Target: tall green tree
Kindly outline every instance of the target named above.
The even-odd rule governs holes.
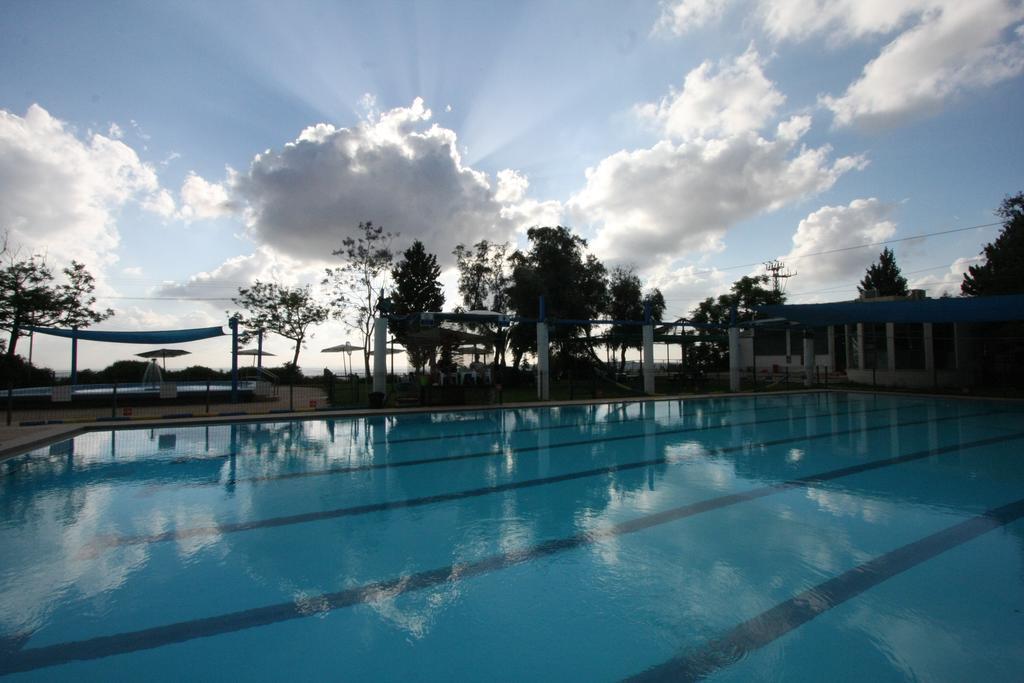
[[[511,263],[508,243],[493,243],[483,239],[470,248],[460,244],[453,250],[459,275],[458,290],[461,296],[463,308],[467,310],[485,310],[506,314],[509,310],[509,288],[511,284]],[[505,354],[509,336],[509,328],[490,324],[478,324],[471,327],[482,333],[487,333],[493,337],[495,346],[494,365],[504,366]]]
[[[508,311],[508,289],[511,283],[509,268],[509,243],[493,243],[483,239],[469,248],[460,244],[453,250],[459,275],[458,288],[464,307],[468,310],[487,310],[503,313]]]
[[[1024,192],[1005,198],[996,213],[1004,222],[1000,233],[995,240],[984,247],[982,254],[985,258],[985,263],[969,267],[968,272],[964,274],[961,291],[964,295],[973,296],[1019,293],[1024,292]]]
[[[0,269],[0,328],[10,333],[5,352],[9,356],[15,356],[18,341],[26,326],[53,326],[83,328],[112,317],[112,309],[95,310],[95,280],[83,264],[74,261],[61,271],[65,282],[58,284],[44,258],[38,255],[20,256],[17,250],[7,250],[5,241],[0,247],[4,258]]]
[[[322,284],[328,287],[331,293],[330,303],[334,317],[362,336],[365,377],[370,377],[370,342],[377,305],[384,295],[391,272],[393,253],[390,246],[393,238],[397,236],[368,221],[360,223],[354,236],[345,237],[340,248],[333,251],[333,255],[342,257],[344,264],[336,268],[328,268]]]
[[[879,256],[878,262],[869,266],[864,277],[858,286],[859,293],[863,295],[866,291],[875,290],[879,296],[906,296],[909,292],[907,281],[896,263],[894,253],[886,246]]]
[[[295,343],[291,367],[297,369],[300,352],[311,326],[325,322],[329,314],[329,308],[316,301],[309,286],[299,287],[290,287],[276,283],[257,281],[249,288],[239,288],[239,295],[231,301],[242,310],[234,314],[239,320],[239,325],[251,330],[263,330],[275,333]]]
[[[641,281],[634,269],[619,266],[612,269],[608,282],[609,299],[607,312],[613,320],[643,320],[646,306],[650,305],[653,322],[661,322],[666,305],[663,294],[656,288],[644,295]],[[642,329],[634,325],[615,325],[611,326],[609,333],[613,340],[610,345],[614,351],[619,353],[619,365],[622,370],[625,366],[625,356],[628,348],[640,349],[642,345]]]
[[[757,306],[784,303],[786,298],[784,293],[773,288],[767,275],[743,276],[733,284],[729,292],[716,297],[709,297],[701,302],[691,311],[689,320],[698,323],[726,326],[731,322],[732,310],[735,306],[737,321],[748,321],[754,319]],[[716,341],[711,342],[703,341],[690,346],[688,353],[690,363],[698,367],[709,370],[722,368],[725,363],[727,344]]]
[[[544,295],[548,317],[568,319],[594,319],[607,307],[607,272],[603,264],[593,255],[586,252],[587,242],[566,227],[533,227],[526,232],[531,247],[525,252],[516,251],[512,256],[512,284],[509,289],[510,308],[523,317],[537,317],[539,296]],[[589,352],[589,346],[578,343],[579,334],[590,337],[591,327],[585,325],[560,325],[551,329],[551,343],[561,353],[579,354]],[[512,348],[514,357],[513,365],[517,367],[525,350],[536,350],[536,338],[531,329],[518,327],[513,330]]]
[[[445,299],[442,286],[439,280],[441,271],[435,255],[428,253],[421,241],[417,240],[402,254],[402,260],[397,263],[392,270],[393,289],[391,293],[392,311],[397,314],[408,314],[421,312],[442,310]],[[399,321],[394,324],[394,335],[406,348],[412,365],[419,370],[428,364],[433,365],[434,350],[432,347],[412,344],[407,339],[409,332],[413,331],[412,323],[408,321]]]
[[[60,308],[56,321],[60,327],[83,328],[110,318],[115,312],[109,308],[98,310],[92,309],[97,300],[93,293],[95,289],[95,278],[84,265],[73,260],[70,265],[62,270],[66,281],[57,286],[57,298]]]

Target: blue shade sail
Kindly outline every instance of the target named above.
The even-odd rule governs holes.
[[[26,330],[37,333],[86,341],[135,344],[172,344],[196,341],[225,335],[224,330],[219,326],[214,327],[159,331],[108,331],[80,330],[38,327],[25,327]]]

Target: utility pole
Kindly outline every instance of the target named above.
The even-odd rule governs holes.
[[[776,293],[782,293],[785,289],[785,280],[798,274],[794,271],[790,271],[781,260],[773,260],[764,263],[765,269],[772,282],[773,288]]]

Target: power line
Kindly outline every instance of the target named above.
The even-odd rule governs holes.
[[[804,258],[844,252],[862,248],[898,243],[938,236],[942,236],[967,231],[1002,225],[1002,221],[945,230],[922,233],[905,237],[853,245],[788,257],[790,261]],[[133,297],[125,296],[104,296],[96,298],[105,300],[176,301],[231,301],[233,297],[174,297],[140,296]],[[765,265],[762,261],[717,268],[710,268],[693,271],[692,275],[712,273],[716,271],[726,271]],[[228,281],[218,283],[206,282],[200,282],[188,283],[189,286],[224,286]],[[937,268],[945,266],[937,266],[919,271],[909,271],[908,274]],[[118,281],[127,281],[131,278],[119,278]],[[146,281],[146,278],[139,278],[135,281]],[[248,284],[238,281],[231,281],[237,284]]]
[[[134,300],[157,301],[233,301],[232,297],[168,297],[146,296],[97,296],[96,299],[109,300]]]
[[[803,296],[852,288],[858,285],[859,281],[819,289],[787,294],[787,298]],[[903,275],[911,275],[940,269],[949,268],[951,264],[942,264],[929,267],[904,272]],[[985,256],[980,256],[969,259],[961,259],[962,263],[974,262],[983,260]],[[689,315],[689,311],[671,318],[666,314],[665,319],[671,319],[685,318]],[[667,300],[674,303],[678,303],[682,301],[681,299]]]
[[[897,243],[938,236],[942,236],[962,232],[990,227],[1004,225],[1001,221],[946,230],[921,233],[911,236],[858,244],[826,250],[786,257],[790,261],[806,258],[850,251],[858,249]],[[750,268],[763,265],[761,261],[718,268],[709,268],[695,271],[691,274],[701,274],[712,273],[716,271],[726,271],[744,268]]]
[[[860,280],[856,282],[813,290],[792,293],[788,295],[793,297],[798,296],[804,296],[824,292],[839,290],[857,286],[860,284]],[[905,272],[902,275],[911,275],[950,267],[950,264],[944,264]],[[969,259],[961,259],[961,263],[975,262],[983,259],[984,257],[980,256]]]

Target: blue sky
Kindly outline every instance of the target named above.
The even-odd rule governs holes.
[[[794,302],[846,298],[880,247],[809,257],[824,250],[991,222],[1001,197],[1024,189],[1019,111],[1024,111],[1024,10],[1016,0],[675,0],[626,2],[172,3],[3,3],[0,13],[7,38],[0,43],[0,224],[26,249],[43,250],[57,266],[77,257],[98,274],[104,302],[119,311],[107,328],[185,327],[221,323],[230,293],[256,276],[297,283],[317,280],[334,248],[359,220],[374,220],[401,234],[397,248],[419,237],[449,265],[454,244],[484,238],[521,243],[528,225],[560,223],[575,227],[607,263],[631,263],[666,293],[670,312],[678,315],[757,267],[732,267],[784,256],[798,275],[788,283]],[[986,228],[893,245],[899,262],[914,283],[936,294],[949,288],[998,229]],[[353,336],[335,323],[317,331],[302,359],[307,367],[337,366],[338,360],[314,351]],[[36,359],[59,368],[68,365],[63,342],[38,342]],[[132,349],[85,348],[85,365],[102,365]],[[196,361],[223,367],[222,341],[196,347]]]

